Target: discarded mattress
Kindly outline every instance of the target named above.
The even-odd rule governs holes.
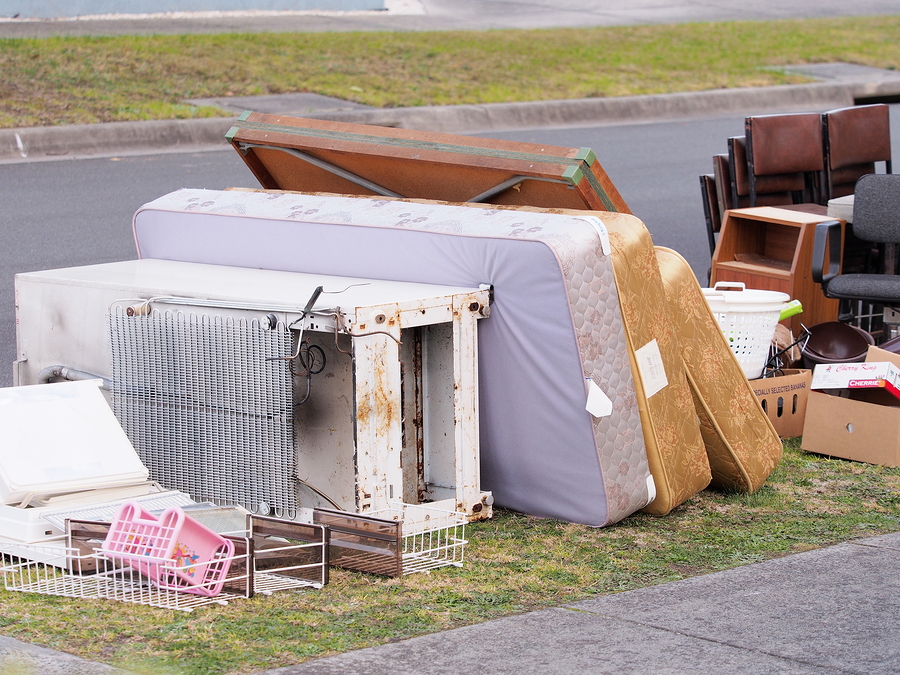
[[[657,498],[643,510],[662,516],[708,486],[711,479],[710,467],[681,356],[681,347],[677,330],[669,316],[669,305],[651,237],[643,223],[633,216],[612,213],[603,215],[612,247],[613,263],[623,317],[636,379],[637,397],[650,467],[657,489]]]
[[[479,325],[479,396],[483,487],[492,491],[497,504],[521,512],[596,526],[612,523],[647,505],[654,497],[616,286],[604,227],[598,218],[327,195],[230,191],[180,190],[144,205],[134,216],[134,231],[139,257],[461,286],[493,285],[495,295],[490,318]]]
[[[241,115],[226,136],[264,188],[271,189],[470,202],[597,210],[630,213],[628,207],[589,148],[570,148],[473,137],[247,112]]]
[[[603,213],[602,217],[610,238],[614,270],[633,372],[637,374],[635,385],[650,468],[657,491],[655,499],[642,510],[657,515],[664,515],[709,485],[711,480],[711,471],[680,349],[679,340],[669,315],[669,305],[650,233],[640,220],[628,214]],[[550,210],[527,206],[508,208],[539,213],[562,213],[573,216],[590,216],[590,212],[558,209]],[[466,204],[471,208],[487,208],[477,204]]]
[[[740,365],[725,340],[688,263],[681,255],[671,249],[656,247],[656,255],[671,310],[670,315],[677,333],[712,473],[712,484],[717,487],[744,492],[754,492],[763,484],[780,460],[782,452],[782,442],[761,406]]]

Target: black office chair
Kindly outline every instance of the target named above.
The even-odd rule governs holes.
[[[818,224],[815,233],[812,266],[813,281],[820,284],[826,296],[843,300],[860,300],[891,307],[900,307],[900,278],[897,274],[897,246],[900,242],[900,174],[868,174],[861,177],[856,184],[854,193],[853,230],[858,239],[883,245],[882,268],[883,272],[878,274],[840,274],[842,253],[841,246],[841,222],[829,221]],[[852,320],[852,316],[842,312],[841,321]],[[828,256],[826,272],[826,248]]]

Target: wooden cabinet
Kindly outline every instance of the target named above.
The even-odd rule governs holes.
[[[823,215],[774,207],[756,207],[726,211],[712,263],[711,286],[720,281],[743,282],[747,288],[780,291],[801,302],[804,312],[784,321],[796,337],[801,332],[800,324],[811,326],[821,322],[837,320],[839,300],[826,298],[819,285],[812,281],[811,263],[816,224],[833,219]]]

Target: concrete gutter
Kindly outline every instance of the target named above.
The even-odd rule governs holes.
[[[0,130],[0,160],[57,159],[67,156],[105,155],[157,149],[172,150],[224,143],[224,135],[233,120],[218,118],[190,120],[173,120],[138,122],[117,122],[87,125],[69,125],[50,127],[31,127]]]
[[[900,77],[887,77],[881,80],[863,79],[855,82],[821,83],[614,98],[598,98],[532,102],[333,111],[306,113],[306,117],[376,125],[454,133],[475,133],[508,129],[635,123],[708,116],[825,110],[868,101],[900,98]],[[225,135],[237,116],[222,118],[129,122],[8,129],[0,129],[0,161],[6,162],[189,150],[223,145]]]
[[[134,675],[124,671],[98,662],[90,661],[59,651],[30,644],[4,636],[0,636],[0,673],[7,675],[26,675],[30,674],[51,675]]]

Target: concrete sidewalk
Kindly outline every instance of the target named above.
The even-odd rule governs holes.
[[[579,673],[629,675],[750,673],[787,675],[892,674],[900,673],[900,533],[847,543],[692,578],[534,612],[266,671],[258,675],[515,675],[537,673],[550,675]],[[0,671],[66,675],[117,671],[61,653],[0,637]]]
[[[783,675],[857,673],[871,675],[900,673],[900,533],[803,553],[720,572],[521,615],[268,671],[264,675],[414,675],[506,674],[539,673],[546,675],[581,673],[675,674],[770,673]]]

